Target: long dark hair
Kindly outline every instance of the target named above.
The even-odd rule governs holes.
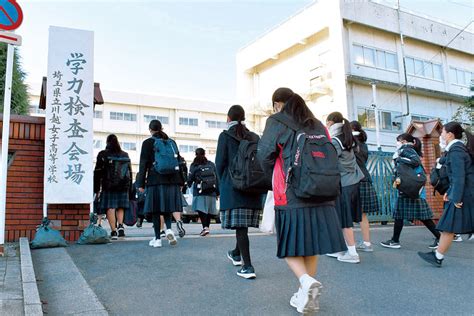
[[[455,137],[457,139],[462,139],[462,134],[464,133],[466,137],[467,141],[467,142],[466,146],[470,154],[470,155],[474,157],[474,136],[469,132],[465,129],[463,129],[460,123],[453,121],[444,125],[444,130],[448,133],[452,133]]]
[[[162,131],[162,125],[160,121],[155,119],[156,120],[151,120],[149,124],[149,129],[153,132],[154,136],[157,136],[165,140],[169,138],[167,134]]]
[[[306,104],[303,98],[288,88],[283,87],[276,89],[272,96],[272,105],[276,102],[281,102],[285,103],[281,110],[281,112],[285,113],[292,117],[295,122],[305,127],[315,128],[318,122],[319,122],[311,111]]]
[[[231,121],[236,121],[239,123],[236,127],[236,136],[240,138],[245,138],[246,131],[245,126],[241,123],[246,120],[245,119],[245,111],[243,107],[239,105],[234,105],[230,107],[230,108],[227,115]]]
[[[362,128],[361,124],[357,121],[352,121],[350,124],[353,131],[358,132],[359,132],[359,135],[355,136],[361,143],[366,143],[367,139],[367,135],[365,131]]]
[[[355,140],[354,136],[352,134],[352,129],[351,125],[347,119],[343,117],[343,115],[339,112],[333,112],[328,115],[328,116],[326,120],[331,121],[335,123],[341,123],[343,124],[342,131],[342,139],[341,141],[345,149],[349,150],[354,146]]]
[[[421,157],[423,156],[422,149],[422,144],[419,138],[415,137],[410,134],[406,133],[404,133],[397,136],[397,141],[401,141],[403,140],[408,142],[414,144],[413,146],[418,155]]]
[[[203,165],[207,164],[208,161],[206,157],[205,156],[205,150],[202,148],[198,148],[195,150],[195,154],[196,156],[192,164],[195,165]]]
[[[118,154],[122,152],[122,150],[118,140],[117,136],[113,134],[109,134],[106,140],[106,150],[110,151],[111,153]]]

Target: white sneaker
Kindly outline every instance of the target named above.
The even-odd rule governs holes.
[[[177,243],[177,241],[173,231],[170,229],[168,229],[164,232],[166,233],[166,237],[168,240],[170,245],[176,245]]]
[[[326,256],[334,258],[337,258],[343,255],[345,253],[343,252],[335,252],[337,253],[332,253],[326,254]]]
[[[349,254],[349,252],[347,252],[340,256],[336,259],[341,262],[352,263],[360,263],[360,259],[358,254],[354,255]]]
[[[158,239],[154,238],[149,242],[149,246],[157,248],[158,246],[158,248],[162,247],[162,243],[161,239]]]
[[[474,241],[474,234],[470,234],[468,240],[469,241]]]
[[[455,234],[454,237],[453,241],[456,242],[462,242],[463,240],[461,235],[459,234]]]
[[[301,287],[300,287],[297,292],[294,293],[290,300],[290,305],[295,308],[297,308],[298,300],[298,296],[302,294],[300,294],[301,292]]]
[[[319,309],[319,297],[321,293],[322,284],[318,280],[313,279],[313,281],[303,285],[301,288],[301,290],[296,297],[297,301],[296,308],[298,312],[304,314],[317,312]]]

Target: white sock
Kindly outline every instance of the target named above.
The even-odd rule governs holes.
[[[368,242],[364,241],[364,243],[363,241],[364,245],[370,247],[371,246],[371,242]]]
[[[444,257],[445,256],[436,250],[435,253],[436,258],[440,260],[442,260]]]
[[[302,275],[299,279],[300,283],[303,288],[304,284],[308,284],[313,282],[314,280],[314,278],[313,278],[307,274]]]
[[[353,246],[347,246],[348,250],[348,253],[353,256],[357,255],[356,247],[355,245]]]

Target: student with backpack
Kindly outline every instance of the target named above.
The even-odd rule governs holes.
[[[192,210],[198,212],[203,229],[199,235],[204,237],[210,233],[210,223],[212,215],[217,215],[216,201],[219,196],[219,187],[216,168],[215,164],[210,161],[208,161],[205,155],[205,150],[202,148],[197,148],[195,152],[196,156],[190,167],[190,173],[188,179],[188,186],[193,188],[193,193]]]
[[[301,97],[288,88],[278,88],[272,96],[273,108],[276,113],[268,118],[262,138],[259,143],[257,156],[266,175],[273,175],[273,189],[275,209],[275,224],[277,240],[277,258],[284,258],[299,281],[299,290],[290,298],[290,305],[296,308],[299,313],[316,312],[319,308],[319,298],[322,286],[315,278],[319,255],[347,250],[335,208],[335,201],[340,189],[340,177],[337,165],[337,153],[323,124],[316,119]]]
[[[417,138],[407,133],[397,136],[397,150],[394,156],[395,170],[395,175],[394,186],[398,191],[398,197],[394,208],[393,217],[395,221],[393,235],[391,239],[380,243],[383,247],[388,248],[397,249],[401,248],[399,239],[405,220],[411,221],[416,220],[420,220],[431,232],[435,238],[434,243],[428,247],[434,250],[437,246],[440,236],[432,219],[433,214],[426,200],[425,185],[426,178],[420,157],[422,156],[421,147],[421,141]]]
[[[116,135],[112,134],[106,138],[106,148],[98,153],[96,164],[94,171],[94,192],[100,199],[100,209],[106,210],[107,219],[111,228],[111,239],[116,241],[118,237],[125,237],[125,233],[123,224],[124,220],[124,210],[130,207],[130,194],[132,187],[132,175],[131,162],[129,156],[126,152],[122,151]]]
[[[360,183],[360,188],[359,188],[362,212],[362,217],[360,222],[360,226],[362,233],[363,241],[357,244],[356,249],[365,252],[373,252],[373,248],[370,239],[370,227],[367,215],[367,213],[371,212],[375,213],[379,212],[379,207],[378,198],[373,186],[371,176],[366,167],[369,153],[367,143],[366,145],[367,135],[358,121],[353,121],[350,123],[353,131],[353,135],[357,142],[358,149],[355,153],[357,163],[364,176]]]
[[[137,179],[137,184],[141,193],[145,193],[145,186],[147,191],[144,209],[145,213],[151,213],[155,236],[148,244],[152,247],[162,247],[162,242],[160,236],[160,215],[163,215],[165,224],[167,228],[165,232],[166,236],[170,245],[177,245],[177,240],[171,228],[171,217],[173,212],[182,212],[182,199],[180,185],[182,181],[180,174],[179,164],[180,158],[178,148],[174,140],[170,139],[167,134],[163,132],[161,122],[157,120],[152,120],[149,124],[149,131],[152,136],[143,142],[140,157],[140,167]]]
[[[245,183],[248,181],[239,181],[249,179],[246,175],[252,171],[248,164],[242,165],[240,169],[236,167],[237,158],[241,158],[247,154],[241,150],[250,146],[249,145],[255,146],[259,140],[259,136],[247,129],[245,125],[245,110],[239,105],[233,105],[228,112],[228,129],[220,134],[218,141],[216,159],[216,167],[219,180],[221,225],[223,229],[232,229],[236,231],[236,244],[235,249],[227,251],[227,256],[234,266],[243,266],[238,270],[237,275],[243,278],[252,279],[256,277],[255,271],[252,265],[250,255],[248,232],[249,227],[259,227],[259,223],[263,207],[263,196],[261,192],[249,192],[252,190],[245,190]]]
[[[329,133],[332,139],[332,143],[336,149],[339,163],[339,170],[341,178],[341,192],[336,201],[336,208],[339,218],[348,250],[344,253],[336,253],[328,254],[328,256],[335,257],[339,261],[347,263],[360,263],[360,258],[356,249],[353,227],[354,222],[359,223],[362,218],[362,213],[359,188],[360,181],[365,177],[358,165],[356,160],[355,153],[358,149],[356,141],[352,133],[352,129],[348,120],[344,118],[340,112],[331,112],[326,119],[326,125],[329,129]]]
[[[474,228],[474,136],[467,131],[457,122],[450,122],[444,126],[440,139],[442,143],[446,143],[446,160],[445,164],[447,173],[449,178],[449,187],[447,192],[443,195],[444,205],[444,212],[436,227],[441,233],[439,244],[436,251],[426,253],[418,252],[421,258],[434,266],[441,267],[445,255],[449,249],[453,241],[455,234],[473,234]],[[462,143],[463,132],[467,139],[467,146]]]

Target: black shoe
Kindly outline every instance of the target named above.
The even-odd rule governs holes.
[[[163,229],[160,233],[160,238],[165,238],[166,236],[166,234],[164,230]]]
[[[111,240],[117,240],[118,239],[117,235],[117,231],[112,231],[111,234]]]
[[[418,254],[422,259],[431,264],[437,267],[441,267],[443,259],[438,259],[436,256],[435,252],[427,252],[429,253],[418,252]]]
[[[177,221],[176,223],[178,231],[178,234],[180,238],[183,238],[185,236],[186,232],[183,227],[183,222],[181,221]]]
[[[118,227],[118,237],[125,237],[125,235],[124,228],[122,224],[119,224]]]
[[[137,228],[142,228],[143,220],[143,218],[138,218],[136,225]]]
[[[382,244],[380,245],[386,248],[398,249],[402,247],[401,246],[399,242],[396,242],[392,240],[389,240],[387,241],[379,243]]]
[[[227,258],[232,261],[233,265],[236,266],[241,266],[242,264],[242,260],[240,255],[238,256],[236,256],[234,255],[232,250],[229,250],[227,254]]]
[[[246,267],[242,267],[242,268],[238,270],[237,275],[243,278],[248,279],[252,279],[256,278],[255,270],[254,270],[253,266],[250,266]]]
[[[431,244],[428,248],[432,249],[436,249],[438,248],[439,240],[440,239],[435,239],[433,243],[434,244]]]

